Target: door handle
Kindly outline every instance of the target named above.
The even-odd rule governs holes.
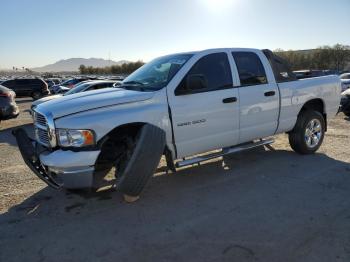
[[[237,101],[237,98],[235,97],[228,97],[230,98],[226,98],[221,101],[224,103],[233,103]]]
[[[267,91],[269,92],[265,92],[264,94],[266,97],[273,96],[277,93],[274,91]]]

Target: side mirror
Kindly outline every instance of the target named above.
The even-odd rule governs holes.
[[[186,89],[190,91],[190,92],[194,92],[194,93],[199,90],[205,89],[208,87],[208,83],[206,78],[204,75],[200,74],[191,74],[186,77]]]
[[[208,83],[206,78],[204,75],[198,74],[190,74],[192,75],[187,75],[185,79],[183,80],[183,84],[180,86],[182,87],[175,90],[175,95],[179,96],[180,95],[186,95],[195,93],[199,93],[202,90],[207,88],[208,87]]]

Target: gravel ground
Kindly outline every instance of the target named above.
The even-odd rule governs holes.
[[[256,150],[235,155],[224,163],[220,158],[192,168],[183,169],[174,174],[157,173],[138,202],[131,204],[124,203],[120,194],[113,191],[91,194],[74,194],[64,191],[55,191],[47,187],[29,171],[21,158],[11,131],[14,127],[23,126],[31,132],[31,117],[24,111],[30,107],[30,100],[23,99],[18,102],[22,111],[18,119],[1,122],[0,146],[0,261],[90,261],[290,261],[350,261],[350,120],[341,114],[329,122],[329,129],[323,145],[317,154],[310,156],[301,156],[291,152],[286,135],[279,135],[272,149]]]

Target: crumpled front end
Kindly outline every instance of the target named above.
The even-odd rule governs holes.
[[[93,185],[94,165],[98,156],[101,151],[84,151],[78,152],[58,150],[52,151],[36,142],[27,135],[26,131],[20,128],[13,131],[13,134],[16,138],[19,149],[24,160],[28,167],[43,181],[51,187],[55,189],[65,188],[70,189],[80,189],[91,188]]]

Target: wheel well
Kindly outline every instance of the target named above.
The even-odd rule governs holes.
[[[138,122],[136,123],[130,123],[123,125],[119,126],[115,128],[106,135],[106,136],[100,141],[113,138],[123,135],[127,135],[136,136],[136,135],[139,130],[145,123]]]
[[[95,163],[96,169],[100,171],[105,169],[108,170],[111,168],[113,163],[118,155],[116,144],[118,142],[118,138],[129,136],[135,137],[140,129],[145,123],[127,123],[129,124],[122,125],[117,127],[112,130],[106,135],[98,142],[98,147],[102,150],[98,158]]]
[[[301,110],[300,111],[299,115],[304,111],[309,110],[313,110],[318,112],[322,114],[324,118],[325,122],[325,127],[327,132],[327,116],[325,112],[325,108],[324,103],[321,99],[317,98],[319,99],[314,99],[310,100],[304,104]]]

